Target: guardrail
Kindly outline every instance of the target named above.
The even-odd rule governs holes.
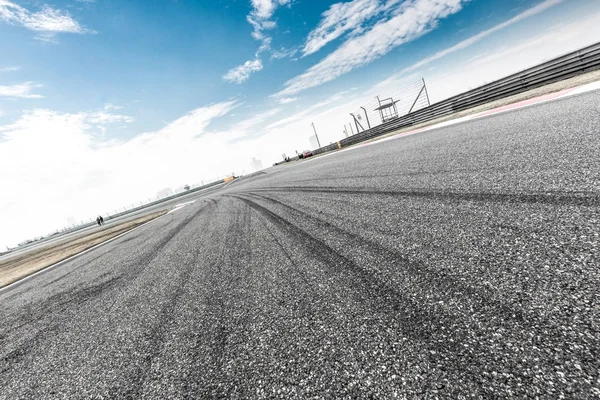
[[[506,77],[431,105],[393,120],[343,139],[337,143],[322,147],[313,151],[313,154],[325,153],[339,148],[357,143],[400,129],[445,116],[517,94],[594,70],[600,69],[600,42],[592,45]]]

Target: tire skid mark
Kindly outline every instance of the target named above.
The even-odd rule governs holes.
[[[145,351],[145,355],[128,378],[129,386],[124,393],[120,387],[112,387],[110,397],[140,398],[143,393],[144,384],[147,379],[153,362],[158,355],[161,348],[165,341],[165,337],[169,330],[170,322],[173,317],[175,308],[184,294],[186,286],[194,268],[196,267],[198,255],[198,251],[193,253],[193,260],[185,264],[186,268],[181,273],[175,285],[175,291],[170,294],[159,312],[158,320],[146,334],[145,337],[149,343],[149,348]],[[167,244],[196,218],[203,213],[207,211],[207,207],[212,208],[210,204],[202,207],[191,215],[187,217],[170,232],[168,236],[161,241],[160,247],[155,250],[151,259],[148,263],[155,259]]]
[[[171,229],[165,237],[163,237],[153,249],[153,250],[140,260],[139,262],[136,260],[135,264],[143,266],[141,271],[136,271],[136,275],[139,275],[147,266],[151,262],[156,258],[157,258],[162,251],[173,239],[177,235],[190,223],[199,215],[205,211],[206,205],[199,209],[191,215],[187,217],[181,222]]]
[[[460,368],[453,363],[449,363],[443,368],[454,369],[467,379],[473,379],[494,366],[483,364],[475,354],[485,354],[491,344],[477,342],[468,349],[461,345],[463,338],[471,336],[465,322],[474,322],[473,316],[467,316],[466,320],[457,320],[456,315],[449,313],[437,304],[425,308],[411,296],[409,291],[405,294],[379,278],[370,270],[365,269],[292,223],[261,205],[245,197],[233,195],[258,211],[284,231],[296,239],[300,245],[310,248],[312,254],[331,270],[333,274],[352,286],[359,300],[392,319],[399,321],[398,325],[405,335],[410,336],[412,340],[445,355],[446,359],[462,359],[466,361]],[[512,360],[498,360],[499,363],[510,363],[504,367],[513,371],[526,383],[533,384],[532,376],[520,375],[521,368],[516,361]],[[443,331],[453,340],[441,343],[437,338],[437,334]],[[432,363],[439,362],[439,356],[434,356],[425,355]],[[532,333],[525,330],[516,333],[526,336]],[[545,337],[557,338],[554,334]]]
[[[411,298],[373,276],[372,271],[366,270],[351,260],[330,247],[325,243],[306,232],[277,214],[250,199],[234,194],[235,197],[260,213],[286,233],[295,238],[299,244],[310,249],[312,254],[327,267],[330,271],[341,279],[350,280],[360,301],[370,303],[373,307],[386,314],[397,313],[407,334],[411,336],[416,342],[426,338],[425,344],[433,338],[436,330],[432,325],[438,325],[437,316],[442,315],[449,319],[455,317],[447,314],[442,310],[436,310],[432,312],[425,310]],[[418,317],[416,321],[407,320],[405,315],[413,314]],[[452,350],[459,351],[458,345],[451,345]],[[457,341],[460,337],[461,332],[456,332]],[[409,311],[417,311],[415,314]]]
[[[161,253],[166,246],[186,227],[199,215],[206,211],[206,209],[210,205],[204,205],[191,215],[187,216],[185,219],[169,230],[168,234],[162,238],[159,242],[154,245],[151,251],[145,254],[138,259],[132,261],[124,265],[119,269],[127,271],[120,275],[123,284],[128,286],[135,282],[143,272]],[[109,307],[109,311],[113,308],[116,303],[116,299],[115,302]],[[172,213],[170,222],[175,218]]]
[[[26,309],[35,311],[33,315],[31,315],[30,321],[32,322],[42,318],[53,312],[52,310],[53,306],[52,300],[57,296],[54,295],[44,300],[43,304],[38,304],[26,306]],[[124,265],[122,269],[128,271],[116,277],[118,279],[131,276],[132,268],[140,272],[137,275],[144,269],[148,261],[148,257],[146,257],[142,267],[138,267],[135,263],[128,263]],[[155,257],[166,244],[165,240],[161,240],[151,252]],[[28,285],[30,286],[23,291],[15,291],[9,294],[9,298],[11,297],[33,289],[34,285]],[[79,269],[75,269],[43,286],[47,286],[78,270]],[[111,250],[107,251],[103,251],[102,253],[86,263],[88,265],[100,258]],[[68,293],[65,291],[59,293],[59,295]],[[103,249],[101,246],[97,250]],[[131,283],[128,279],[127,284]],[[173,218],[171,216],[169,223]],[[20,314],[17,318],[21,318]],[[101,277],[108,275],[104,274]],[[100,277],[96,277],[97,280]]]
[[[143,271],[146,267],[174,237],[177,233],[191,222],[196,215],[203,211],[204,207],[191,216],[187,218],[179,224],[164,238],[154,247],[149,256],[145,256],[143,263],[124,265],[121,269],[126,270],[126,272],[95,285],[89,286],[73,291],[62,291],[49,297],[41,304],[32,304],[25,307],[26,312],[17,315],[15,319],[27,318],[27,322],[20,326],[27,325],[42,320],[51,322],[57,318],[61,318],[65,312],[74,313],[78,310],[73,308],[73,304],[80,305],[100,295],[106,295],[107,291],[130,285]],[[43,325],[38,331],[34,337],[40,340],[51,340],[51,334],[59,334],[59,328],[49,330],[47,325]],[[109,273],[103,273],[94,279],[101,280],[109,276]],[[32,349],[36,347],[29,341],[23,346]],[[108,313],[113,308],[117,300],[108,308]],[[94,259],[85,264],[90,264]],[[74,272],[79,270],[74,270],[68,273]]]
[[[498,314],[501,319],[493,318],[489,319],[495,326],[500,325],[512,336],[534,334],[539,337],[544,337],[557,343],[564,343],[570,340],[560,325],[549,316],[539,314],[539,310],[535,308],[524,308],[518,299],[514,299],[514,303],[508,304],[502,300],[486,294],[471,285],[466,284],[448,274],[441,271],[432,271],[424,264],[411,261],[398,252],[390,250],[376,242],[368,240],[357,234],[343,229],[273,198],[255,194],[249,195],[267,201],[285,208],[288,212],[297,214],[304,220],[309,220],[326,231],[334,231],[338,234],[348,238],[353,242],[350,246],[361,246],[380,255],[384,255],[386,264],[406,268],[408,273],[423,276],[425,279],[420,290],[430,291],[431,295],[438,293],[452,293],[452,289],[458,288],[461,296],[469,296],[474,304],[472,308],[481,312],[489,313],[493,317]],[[523,337],[519,337],[518,342],[527,342]],[[411,281],[411,285],[422,283]],[[394,263],[394,260],[399,260],[401,264]],[[376,276],[378,271],[372,271]],[[383,275],[381,281],[386,280]]]
[[[168,351],[174,336],[173,332],[178,332],[178,324],[186,322],[176,320],[178,306],[186,307],[184,300],[186,296],[190,296],[192,291],[191,284],[199,278],[195,275],[203,270],[204,264],[200,262],[203,247],[199,245],[192,247],[195,249],[182,276],[178,277],[175,291],[169,295],[166,303],[159,314],[159,322],[154,325],[149,334],[145,335],[146,341],[150,343],[149,349],[144,350],[145,355],[141,367],[129,374],[130,378],[120,387],[112,388],[113,397],[123,397],[125,392],[128,398],[167,398],[163,393],[157,394],[155,382],[160,381],[164,382],[172,378],[171,385],[188,396],[195,390],[193,385],[198,380],[190,378],[196,371],[194,367],[194,360],[199,359],[199,340],[187,350],[191,357],[192,363],[187,365],[182,377],[174,377],[163,371],[163,362],[172,356]],[[206,232],[212,232],[214,219],[209,216],[207,211],[206,222],[202,224],[202,230]],[[208,211],[214,211],[217,205],[213,202],[207,202]],[[200,329],[192,332],[192,336],[200,337],[204,329]],[[205,328],[208,322],[203,320],[201,327]],[[132,381],[135,383],[132,388],[128,383]]]
[[[567,192],[519,193],[484,192],[465,192],[445,190],[402,190],[394,191],[357,189],[357,188],[301,186],[284,186],[261,189],[254,189],[253,192],[303,192],[332,193],[344,195],[375,195],[411,198],[422,198],[443,201],[476,201],[492,203],[509,203],[542,204],[561,206],[581,206],[596,207],[600,206],[600,195],[594,193],[580,192]]]
[[[76,291],[68,293],[61,292],[52,296],[48,299],[48,303],[52,304],[53,309],[47,311],[51,313],[60,313],[68,308],[72,308],[73,303],[80,305],[86,302],[106,290],[108,290],[117,283],[118,278],[113,278],[95,285],[86,287]],[[26,355],[36,348],[38,342],[47,340],[51,337],[59,332],[59,324],[54,320],[52,324],[45,326],[39,330],[31,337],[9,352],[0,359],[0,376],[11,369],[11,367],[25,359]],[[30,324],[28,323],[22,324],[17,328],[22,328]],[[105,273],[101,277],[109,275]]]
[[[514,308],[502,301],[484,293],[471,285],[466,284],[449,274],[439,270],[432,270],[425,265],[411,260],[399,252],[389,249],[378,243],[365,238],[355,233],[346,230],[312,215],[291,206],[271,197],[250,194],[256,197],[280,206],[298,215],[302,218],[312,221],[324,229],[332,231],[351,239],[354,246],[360,246],[385,257],[383,263],[404,269],[407,273],[421,276],[425,279],[424,285],[433,285],[433,287],[422,287],[428,291],[444,293],[451,293],[456,287],[461,294],[469,296],[476,302],[482,303],[500,313],[507,322],[523,325],[525,321],[536,315],[525,315],[526,311],[520,308]],[[411,285],[420,282],[410,281]],[[378,271],[372,271],[375,275]]]
[[[229,382],[240,381],[241,376],[232,376],[229,367],[225,367],[225,360],[229,363],[238,355],[227,350],[230,344],[235,349],[237,344],[244,342],[250,315],[247,309],[252,309],[251,303],[253,299],[245,293],[252,282],[252,242],[251,227],[252,215],[249,207],[240,210],[236,207],[233,234],[226,237],[226,261],[224,265],[227,269],[223,282],[227,288],[221,293],[228,293],[229,302],[225,303],[225,316],[223,320],[222,341],[220,367],[223,375],[227,373]],[[240,397],[239,388],[235,385],[231,385],[221,394],[227,398]],[[232,331],[230,327],[235,327],[236,332]],[[239,301],[246,298],[250,301]]]
[[[250,213],[245,210],[236,209],[230,215],[221,250],[210,269],[209,280],[210,296],[207,300],[209,320],[212,325],[207,332],[199,332],[195,342],[197,348],[208,345],[208,359],[203,362],[206,370],[199,368],[191,372],[184,386],[185,394],[193,393],[192,397],[211,398],[231,398],[236,395],[235,391],[236,387],[224,386],[222,382],[231,382],[232,378],[227,376],[228,370],[228,363],[230,355],[227,351],[228,345],[233,344],[231,327],[236,326],[238,330],[244,327],[247,323],[247,315],[236,316],[236,305],[235,300],[239,289],[245,278],[243,274],[248,272],[249,259],[245,261],[245,257],[250,257],[251,241],[250,235],[244,235],[244,228],[248,228],[250,223]],[[203,387],[198,387],[200,382],[206,383]],[[204,372],[203,376],[197,375]]]
[[[141,397],[144,383],[146,382],[151,366],[165,340],[165,337],[169,329],[168,325],[172,318],[174,310],[184,293],[185,286],[188,281],[196,262],[192,262],[182,272],[176,284],[176,290],[170,295],[160,311],[160,315],[156,324],[146,333],[150,341],[150,345],[140,363],[136,367],[135,371],[129,379],[131,386],[125,393],[121,393],[119,389],[114,388],[110,397],[122,397],[135,399]]]
[[[27,343],[19,346],[9,352],[0,359],[0,382],[1,384],[3,374],[9,371],[13,365],[17,364],[23,361],[31,350],[39,341],[43,340],[46,336],[54,334],[58,331],[58,324],[54,324],[44,328],[28,339]]]
[[[501,168],[497,167],[486,167],[484,168],[459,168],[437,169],[410,170],[399,173],[392,173],[368,174],[346,175],[343,177],[325,177],[301,179],[294,179],[294,183],[311,182],[320,182],[333,181],[338,182],[342,180],[371,179],[376,178],[391,178],[429,176],[463,173],[467,173],[491,171],[498,172],[503,171],[510,172],[512,169],[508,167]],[[294,186],[300,188],[304,186]]]
[[[80,270],[74,269],[48,282],[43,284],[42,287],[47,287],[59,281],[60,281],[66,277],[71,275],[79,271]],[[107,250],[96,256],[95,256],[86,262],[86,264],[90,264],[97,260],[101,258],[111,251],[112,250]],[[32,289],[27,289],[30,290]]]
[[[301,279],[304,284],[304,288],[309,291],[311,296],[314,298],[322,299],[322,295],[317,291],[308,279],[305,274],[279,239],[278,239],[267,225],[266,221],[272,222],[264,218],[260,212],[253,210],[262,218],[256,218],[264,228],[284,255],[291,265],[294,273]],[[288,274],[282,274],[288,283],[288,287],[293,288],[295,283]],[[313,312],[309,309],[305,309],[305,314],[293,317],[295,319],[304,317]],[[286,317],[289,319],[292,317]],[[284,300],[280,298],[280,300]]]

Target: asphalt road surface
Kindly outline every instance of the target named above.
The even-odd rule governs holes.
[[[269,169],[214,192],[119,239],[0,293],[0,398],[342,398],[451,398],[492,397],[600,398],[600,91]]]

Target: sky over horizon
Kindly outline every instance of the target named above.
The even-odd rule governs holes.
[[[432,103],[600,40],[600,1],[590,0],[338,0],[167,0],[145,1],[93,0],[0,0],[0,174],[3,186],[0,202],[0,252],[22,241],[55,231],[74,221],[79,222],[156,197],[158,192],[169,187],[175,190],[233,174],[245,174],[280,160],[283,153],[290,155],[308,148],[314,122],[322,145],[344,138],[343,129],[357,108],[423,77]]]

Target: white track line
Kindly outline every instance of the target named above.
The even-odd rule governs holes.
[[[194,201],[187,201],[189,202],[179,204],[173,207],[167,214],[169,214],[187,206],[188,205],[193,203],[197,200],[192,200]]]

